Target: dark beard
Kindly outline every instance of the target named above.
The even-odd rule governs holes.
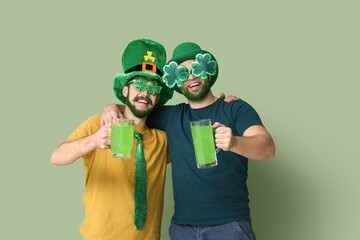
[[[128,94],[128,96],[126,98],[126,104],[134,115],[139,118],[143,118],[147,116],[151,113],[154,108],[154,107],[150,99],[146,99],[151,105],[151,108],[150,108],[146,110],[140,110],[136,109],[135,105],[134,105],[130,102],[129,97],[130,94]],[[134,101],[138,99],[144,99],[146,98],[135,98]]]
[[[180,89],[183,94],[188,100],[195,101],[199,101],[206,97],[210,90],[210,86],[209,79],[206,79],[200,90],[194,94],[189,92],[188,88],[182,88]]]

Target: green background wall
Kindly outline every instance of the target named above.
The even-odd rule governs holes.
[[[70,166],[57,167],[50,164],[50,157],[53,150],[68,137],[75,128],[91,115],[100,113],[106,104],[117,102],[112,90],[112,82],[115,74],[123,71],[121,65],[121,53],[130,41],[139,38],[148,38],[160,41],[171,54],[176,45],[185,41],[194,41],[214,54],[219,62],[220,74],[213,90],[216,96],[223,92],[241,97],[257,110],[275,141],[277,150],[275,159],[260,162],[250,161],[248,181],[254,229],[259,240],[358,239],[360,234],[360,201],[359,106],[359,41],[359,1],[306,0],[300,1],[176,1],[84,1],[35,1],[1,1],[0,6],[0,46],[1,162],[0,173],[1,195],[0,214],[1,224],[0,239],[81,239],[78,230],[84,216],[82,201],[84,186],[84,173],[81,160]],[[169,239],[167,232],[173,209],[171,178],[171,171],[168,170],[162,233],[162,240]],[[175,104],[186,100],[177,93],[170,103]]]

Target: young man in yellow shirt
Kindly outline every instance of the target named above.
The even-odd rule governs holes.
[[[56,149],[52,155],[51,162],[56,165],[69,165],[82,156],[85,172],[85,190],[84,197],[85,219],[80,228],[83,239],[102,240],[124,239],[129,240],[149,240],[160,239],[160,232],[163,209],[164,186],[166,170],[166,164],[170,162],[170,156],[165,132],[160,130],[147,128],[145,124],[147,116],[154,108],[164,105],[173,95],[173,89],[168,88],[160,81],[166,61],[166,55],[164,47],[159,43],[146,39],[139,39],[130,43],[125,50],[122,57],[122,62],[125,73],[116,75],[114,82],[114,90],[116,97],[126,105],[124,114],[126,118],[134,120],[135,135],[130,159],[113,158],[110,148],[111,125],[100,126],[100,115],[92,116],[73,132],[67,140]],[[145,167],[141,168],[140,161],[144,161]],[[142,148],[143,155],[138,152]]]

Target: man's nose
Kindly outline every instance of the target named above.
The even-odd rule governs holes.
[[[140,91],[139,95],[145,96],[149,95],[148,89],[145,89],[145,91]]]
[[[195,78],[191,72],[189,72],[189,75],[188,80],[191,80]]]

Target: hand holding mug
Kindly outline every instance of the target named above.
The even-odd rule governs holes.
[[[233,136],[231,128],[227,127],[221,123],[215,122],[212,127],[213,128],[215,128],[215,142],[217,147],[222,149],[225,151],[229,151],[233,144]]]
[[[110,148],[111,130],[111,125],[107,125],[109,124],[102,126],[94,135],[95,139],[95,143],[97,148],[105,150]]]

